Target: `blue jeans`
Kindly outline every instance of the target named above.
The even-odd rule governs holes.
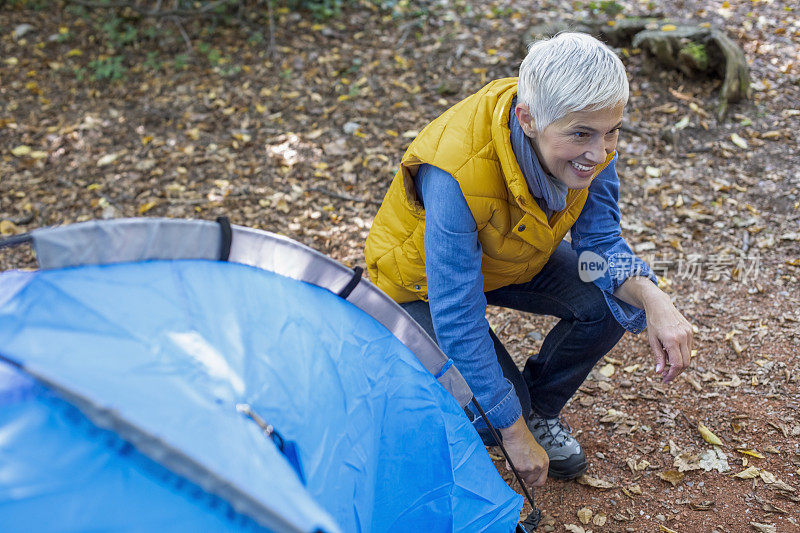
[[[547,335],[538,354],[529,357],[521,373],[507,350],[491,329],[490,333],[503,374],[513,385],[522,406],[523,415],[527,419],[532,413],[546,417],[556,417],[569,399],[573,396],[596,363],[618,343],[625,331],[612,315],[600,289],[592,283],[580,281],[577,255],[566,242],[562,242],[539,273],[530,282],[503,287],[486,293],[487,304],[538,314],[555,316],[561,319]],[[402,304],[403,308],[436,340],[428,302],[416,301]]]

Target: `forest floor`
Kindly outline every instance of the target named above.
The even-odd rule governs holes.
[[[100,27],[97,14],[70,8],[29,9],[0,4],[0,231],[5,236],[41,227],[99,218],[150,216],[206,218],[228,215],[232,222],[284,234],[351,266],[364,265],[363,242],[406,145],[427,122],[492,79],[514,75],[524,52],[522,36],[533,23],[610,19],[611,3],[626,16],[666,16],[721,29],[743,48],[752,74],[753,98],[733,105],[724,121],[714,117],[720,80],[695,79],[659,66],[637,49],[619,49],[631,78],[631,97],[618,149],[623,234],[633,248],[657,270],[662,285],[695,328],[693,367],[668,386],[657,380],[646,334],[625,336],[586,381],[563,413],[585,447],[591,466],[582,482],[549,481],[535,496],[544,514],[543,531],[727,532],[800,530],[800,222],[800,20],[796,3],[783,0],[575,2],[549,0],[462,2],[400,2],[391,11],[363,2],[326,21],[277,7],[273,48],[267,29],[255,36],[238,25],[205,26],[176,20],[142,21],[125,12],[112,26]],[[554,320],[491,308],[490,322],[520,363],[537,351]],[[0,269],[35,266],[29,250],[17,249],[0,252]],[[722,441],[715,447],[698,430],[702,424]]]

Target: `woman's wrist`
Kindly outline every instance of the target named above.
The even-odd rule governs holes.
[[[647,287],[646,285],[641,288],[640,296],[642,303],[642,308],[647,312],[655,306],[661,306],[667,303],[671,303],[671,298],[664,292],[647,279]]]
[[[529,432],[523,416],[520,416],[512,425],[504,428],[499,428],[499,431],[504,441],[513,440],[524,438],[523,432]]]
[[[665,296],[668,300],[670,298],[654,284],[649,278],[637,276],[626,279],[618,288],[614,293],[615,296],[625,302],[646,311],[648,306],[661,301]]]

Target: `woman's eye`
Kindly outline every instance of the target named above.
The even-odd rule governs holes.
[[[589,136],[589,134],[585,132],[574,132],[573,136],[574,135],[577,138],[581,139],[588,138]]]

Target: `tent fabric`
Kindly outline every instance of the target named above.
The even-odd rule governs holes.
[[[79,410],[13,367],[0,361],[0,512],[1,529],[6,532],[41,531],[174,531],[269,532],[249,517],[235,511],[230,504],[171,472],[142,454],[113,432],[97,428]]]
[[[219,224],[206,221],[153,218],[85,222],[64,227],[38,229],[32,232],[33,244],[41,269],[53,269],[89,265],[152,260],[197,259],[216,259],[219,254],[222,232]],[[351,281],[354,272],[324,255],[285,237],[259,230],[234,225],[229,261],[253,266],[325,288],[337,294]],[[432,374],[439,376],[440,383],[465,407],[472,400],[472,393],[457,368],[451,365],[446,372],[440,373],[449,360],[419,325],[408,317],[404,311],[386,295],[366,280],[361,280],[347,299],[386,327],[409,348]]]
[[[497,474],[476,433],[458,403],[395,335],[370,315],[326,289],[244,264],[195,259],[138,261],[131,263],[80,266],[0,275],[0,355],[73,403],[96,425],[116,433],[146,457],[254,519],[259,525],[278,530],[367,531],[514,531],[523,501]],[[262,429],[235,409],[244,403],[296,445],[307,480],[305,488]],[[0,515],[13,516],[31,502],[11,496],[16,478],[0,470]],[[257,236],[235,228],[230,261],[242,257],[243,235]],[[362,281],[351,296],[370,290]],[[118,527],[124,529],[130,517],[120,515]],[[209,249],[218,250],[219,239]]]

